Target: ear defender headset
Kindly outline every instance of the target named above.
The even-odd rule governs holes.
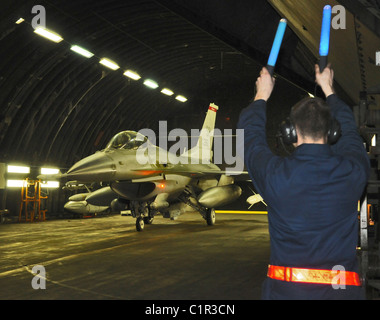
[[[297,142],[297,134],[295,126],[292,123],[289,117],[287,119],[283,121],[280,125],[278,136],[282,140],[284,144],[289,145],[290,145]],[[327,140],[328,144],[335,144],[339,139],[341,135],[341,127],[339,122],[334,118],[332,118],[328,132],[327,136]]]

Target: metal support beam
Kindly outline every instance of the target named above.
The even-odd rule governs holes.
[[[357,19],[378,36],[380,37],[380,12],[379,8],[372,6],[370,2],[365,0],[338,0],[344,7],[354,15]]]

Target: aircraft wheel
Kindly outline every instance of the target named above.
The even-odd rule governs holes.
[[[144,227],[144,220],[141,216],[137,218],[136,221],[136,230],[139,231],[143,231]]]
[[[211,208],[207,210],[206,217],[207,224],[210,226],[213,226],[215,224],[216,218],[215,209],[213,208]]]

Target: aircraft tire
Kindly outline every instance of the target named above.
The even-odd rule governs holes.
[[[136,221],[136,230],[139,231],[143,231],[144,229],[144,220],[141,216],[137,218]]]
[[[215,225],[216,218],[215,209],[213,208],[209,208],[207,211],[206,216],[206,220],[208,225],[211,226]]]

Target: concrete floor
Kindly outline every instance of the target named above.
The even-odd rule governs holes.
[[[234,300],[260,299],[262,282],[265,278],[267,265],[269,260],[269,240],[267,215],[217,214],[217,224],[210,228],[198,213],[188,213],[173,221],[158,216],[152,225],[146,225],[143,232],[135,232],[135,219],[128,216],[114,216],[86,219],[55,220],[42,222],[7,224],[0,225],[0,299],[117,299],[160,300],[217,300],[221,299]],[[43,266],[46,272],[46,281],[36,278],[31,269],[37,265]],[[46,289],[33,289],[32,281],[40,285],[46,284]]]

